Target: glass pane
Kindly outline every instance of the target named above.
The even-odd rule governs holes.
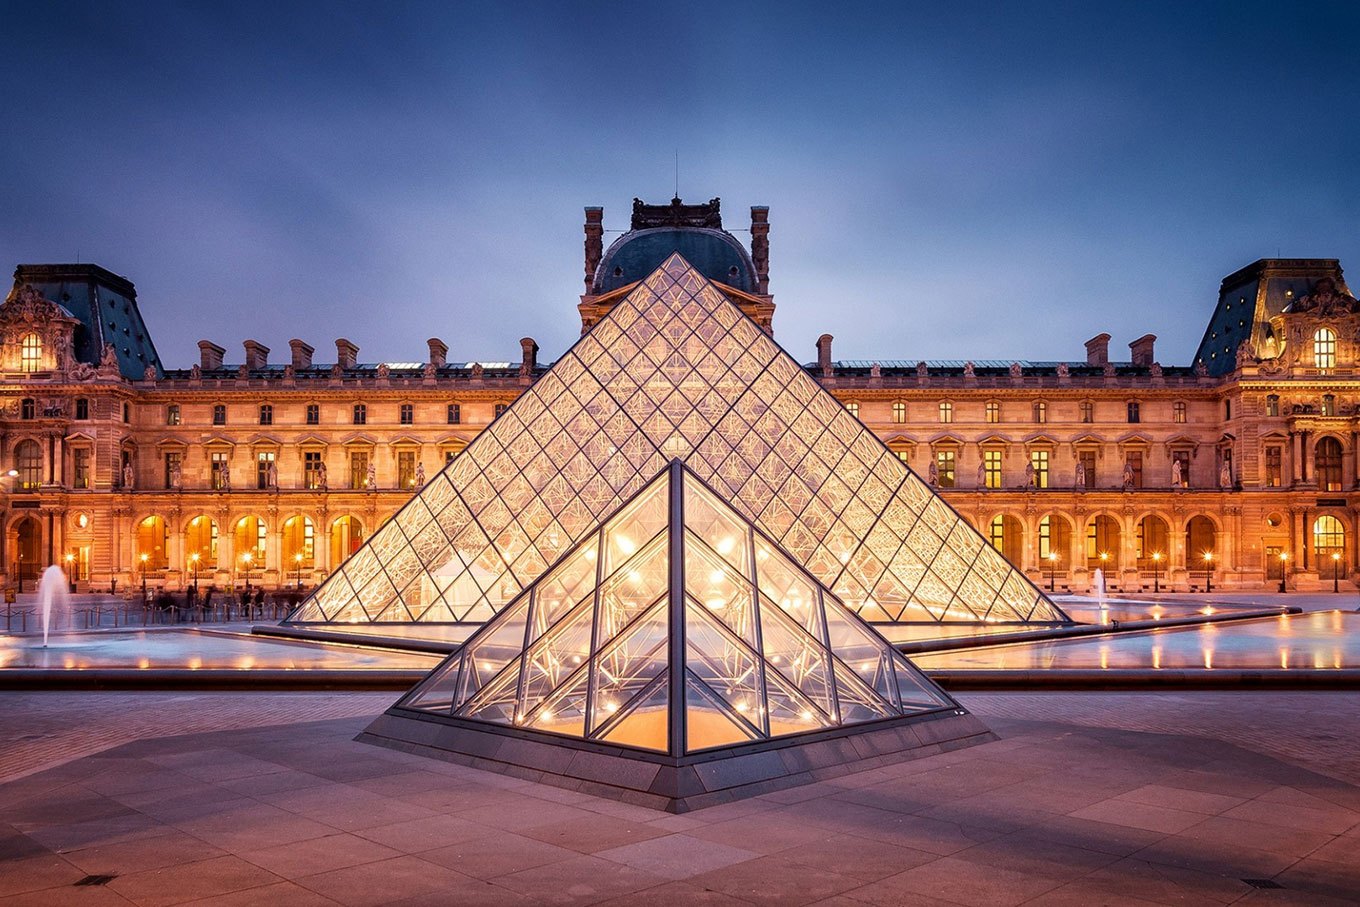
[[[733,571],[724,561],[711,551],[691,533],[687,532],[685,552],[685,589],[687,594],[704,606],[708,613],[722,621],[748,645],[754,649],[756,642],[756,623],[754,605],[754,589],[747,580]]]
[[[466,656],[468,665],[457,704],[461,705],[524,650],[525,630],[528,613],[528,595],[523,601],[506,610],[496,623],[474,637],[466,648]]]
[[[649,609],[656,601],[664,596],[669,588],[667,538],[669,533],[663,533],[606,581],[601,589],[596,624],[596,646],[601,649],[626,626]]]
[[[684,518],[686,526],[706,542],[710,548],[721,556],[742,576],[750,576],[750,556],[747,543],[747,531],[726,506],[720,503],[694,480],[687,480],[685,484]]]
[[[686,751],[691,752],[759,739],[757,730],[730,713],[721,699],[707,689],[692,675],[686,673]]]
[[[606,650],[596,656],[594,662],[594,699],[591,723],[593,733],[609,721],[658,675],[664,674],[668,660],[668,606],[663,601],[637,621]]]
[[[531,710],[570,675],[583,668],[589,659],[591,643],[591,620],[593,609],[590,603],[586,603],[551,629],[526,653],[522,694],[522,715]]]
[[[577,737],[584,736],[585,717],[589,674],[587,670],[581,670],[567,683],[542,704],[526,721],[526,726],[545,731]]]
[[[830,667],[826,651],[821,645],[777,606],[762,598],[761,605],[761,623],[763,654],[767,663],[774,671],[766,670],[767,677],[776,672],[784,677],[828,715],[834,715],[835,711],[831,693]]]
[[[603,733],[600,739],[608,742],[663,752],[667,750],[669,741],[669,729],[668,686],[667,679],[663,676],[650,688],[640,695],[624,714]]]
[[[761,686],[761,670],[757,657],[743,645],[721,630],[709,615],[707,609],[690,601],[686,610],[686,667],[688,672],[704,681],[708,688],[726,701],[734,712],[763,732],[765,728],[765,711]]]
[[[535,592],[533,625],[529,637],[530,643],[540,637],[544,631],[593,593],[596,580],[596,546],[591,539],[537,585]]]
[[[666,526],[669,510],[669,485],[664,474],[656,481],[619,515],[611,519],[605,531],[605,575],[612,573],[619,565],[632,556]]]

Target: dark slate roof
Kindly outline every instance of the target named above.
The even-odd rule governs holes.
[[[163,375],[163,368],[137,304],[135,287],[129,280],[93,264],[48,264],[44,265],[19,265],[14,273],[15,284],[30,284],[47,299],[62,306],[81,322],[75,333],[75,357],[79,361],[98,366],[105,343],[114,345],[122,376],[130,380],[141,380],[148,364],[156,369],[158,376]]]
[[[644,279],[660,266],[672,253],[679,253],[697,270],[706,277],[748,293],[755,293],[755,269],[749,253],[735,237],[721,229],[690,227],[662,227],[629,231],[617,239],[605,253],[595,275],[593,290],[596,294],[605,293]]]

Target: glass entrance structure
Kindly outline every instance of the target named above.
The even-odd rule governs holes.
[[[523,592],[671,461],[677,459],[848,608],[869,622],[1066,623],[1066,616],[929,488],[729,299],[679,256],[674,255],[630,292],[289,617],[292,624],[383,625],[482,624],[521,600]]]
[[[903,730],[914,721],[929,721],[938,741],[979,742],[988,733],[836,596],[677,459],[516,597],[366,733],[377,742],[405,741],[448,756],[491,757],[486,767],[506,769],[544,761],[561,781],[591,781],[573,769],[576,757],[542,755],[562,747],[621,762],[641,758],[657,772],[666,767],[675,787],[655,787],[655,776],[640,790],[614,779],[603,782],[607,794],[631,790],[666,808],[692,808],[747,787],[752,763],[765,764],[759,790],[809,780],[804,771],[778,771],[790,758],[810,760],[823,768],[858,764],[864,752],[908,758],[925,750],[918,732]],[[863,751],[846,742],[847,734],[876,733],[875,744]]]

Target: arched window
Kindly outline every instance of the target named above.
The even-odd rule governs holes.
[[[1119,564],[1120,532],[1119,524],[1114,518],[1107,515],[1098,515],[1088,523],[1086,542],[1086,555],[1088,569],[1102,568],[1107,575],[1110,570],[1118,568]]]
[[[168,568],[167,528],[164,519],[158,516],[150,516],[139,522],[136,533],[136,565],[139,570],[162,571]]]
[[[1185,556],[1187,568],[1193,570],[1217,558],[1216,545],[1216,528],[1211,520],[1204,516],[1196,516],[1187,523]]]
[[[1139,570],[1152,570],[1154,563],[1159,563],[1162,569],[1168,565],[1169,549],[1169,533],[1167,523],[1159,517],[1150,515],[1139,521],[1136,531],[1136,554]]]
[[[315,546],[314,522],[306,516],[296,516],[287,520],[283,525],[281,538],[282,546],[283,569],[290,571],[301,569],[310,569],[314,566]]]
[[[41,369],[43,351],[43,345],[42,340],[38,334],[30,332],[21,338],[21,350],[20,371],[25,372],[35,372]]]
[[[20,488],[26,490],[35,490],[39,488],[42,482],[42,453],[40,445],[35,440],[23,440],[15,447],[15,459]]]
[[[1313,532],[1314,548],[1319,566],[1334,553],[1344,553],[1345,539],[1345,530],[1340,520],[1333,516],[1325,514],[1318,517],[1314,523]]]
[[[1061,515],[1049,515],[1042,518],[1039,523],[1039,540],[1038,553],[1044,567],[1061,567],[1069,557],[1071,540],[1069,522]]]
[[[1340,491],[1342,487],[1342,445],[1336,438],[1326,437],[1319,441],[1315,449],[1315,471],[1319,491]]]
[[[989,539],[996,550],[1013,563],[1018,563],[1021,558],[1023,537],[1023,527],[1016,517],[999,514],[992,519],[989,525]]]
[[[192,571],[196,568],[199,571],[216,569],[218,558],[218,526],[213,519],[205,515],[199,515],[189,522],[185,535],[185,557],[188,562],[186,566]]]
[[[363,544],[364,538],[362,523],[356,518],[352,516],[342,516],[333,523],[331,529],[331,563],[333,567],[337,567]]]
[[[1321,328],[1313,335],[1313,350],[1315,366],[1320,369],[1330,370],[1336,368],[1337,352],[1337,334],[1329,328]]]
[[[248,563],[250,569],[264,569],[266,546],[266,523],[254,515],[240,518],[236,525],[233,538],[235,555],[239,561],[244,561],[239,566],[245,567]],[[246,554],[250,556],[250,561],[244,562]]]

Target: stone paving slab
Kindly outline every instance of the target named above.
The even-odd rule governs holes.
[[[1357,707],[1342,696],[1291,694],[972,696],[964,700],[1002,740],[678,816],[357,743],[352,739],[388,702],[342,702],[325,695],[196,694],[140,703],[96,693],[10,695],[0,716],[0,764],[27,765],[26,776],[0,784],[0,905],[493,904],[820,904],[848,906],[916,904],[1360,904],[1360,777],[1353,759],[1331,759],[1337,748],[1314,734],[1360,739]],[[21,733],[31,705],[57,739],[85,737],[80,755]],[[196,729],[217,716],[229,730],[174,734],[178,724]],[[1282,889],[1259,891],[1243,879],[1274,879]],[[353,716],[310,720],[330,709],[351,709]],[[114,876],[103,885],[73,884],[94,874]],[[129,728],[121,726],[123,704],[139,714]]]

